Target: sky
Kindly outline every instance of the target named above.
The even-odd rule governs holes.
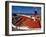
[[[25,13],[23,14],[27,13],[25,14],[31,14],[35,12],[33,11],[37,11],[38,14],[42,13],[41,12],[41,7],[33,7],[29,6],[31,7],[27,6],[12,6],[12,13]]]

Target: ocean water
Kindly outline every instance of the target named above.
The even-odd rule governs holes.
[[[13,16],[16,16],[18,14],[22,15],[26,15],[30,16],[34,14],[31,13],[12,13]],[[40,14],[35,14],[38,15],[42,15]]]

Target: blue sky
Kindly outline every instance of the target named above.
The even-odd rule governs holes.
[[[24,13],[31,14],[35,12],[33,11],[37,11],[38,14],[42,13],[41,12],[41,7],[34,7],[22,6],[12,6],[12,13]]]

